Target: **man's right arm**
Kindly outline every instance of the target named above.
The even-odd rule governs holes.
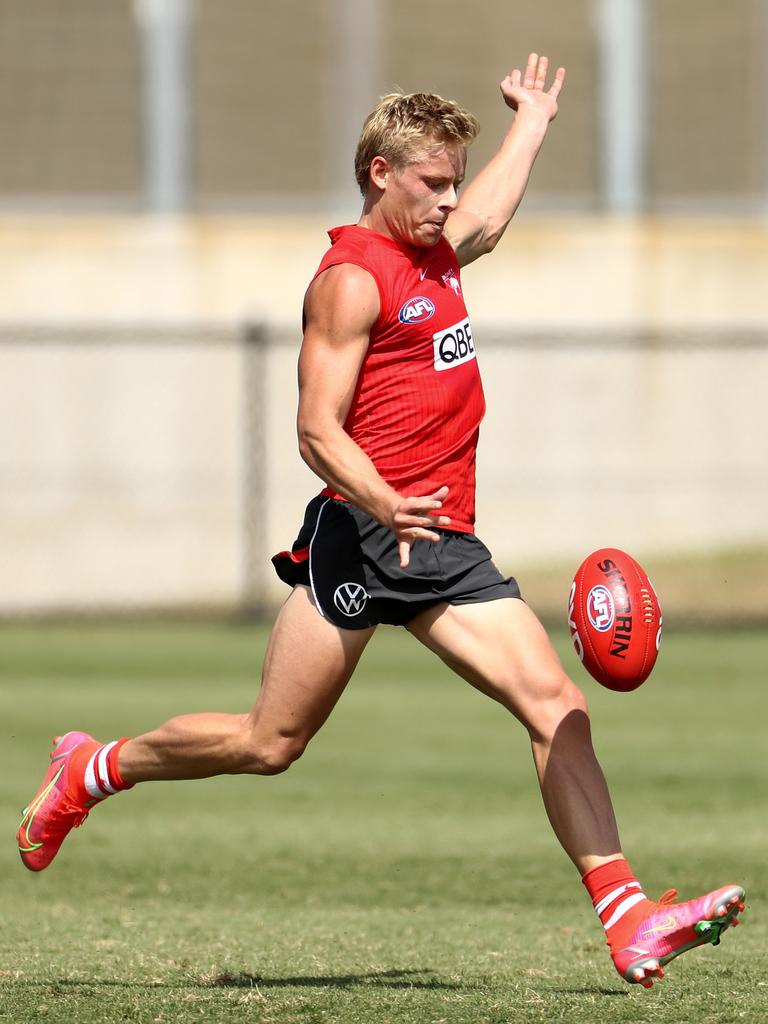
[[[310,468],[339,494],[394,532],[400,544],[401,564],[407,565],[409,547],[415,539],[439,540],[439,535],[428,529],[436,524],[447,525],[447,518],[433,515],[448,492],[444,487],[433,496],[404,498],[381,477],[371,460],[343,429],[369,342],[370,332],[379,314],[379,294],[374,280],[368,272],[352,264],[342,264],[325,270],[311,285],[305,301],[305,331],[299,362],[299,391],[298,436],[301,455]]]

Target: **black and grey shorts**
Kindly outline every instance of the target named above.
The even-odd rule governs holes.
[[[484,602],[505,598],[520,598],[520,590],[514,578],[503,576],[495,566],[485,545],[473,534],[440,529],[441,539],[438,543],[422,540],[412,545],[409,567],[401,569],[397,540],[392,532],[349,503],[319,495],[307,505],[304,522],[291,550],[281,552],[271,559],[279,577],[290,586],[302,584],[311,588],[315,602],[321,613],[338,627],[349,629],[363,629],[382,623],[404,625],[418,614],[441,602],[457,605]]]

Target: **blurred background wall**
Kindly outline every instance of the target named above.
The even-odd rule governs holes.
[[[110,0],[0,0],[0,615],[130,611],[258,611],[282,598],[267,556],[290,543],[317,483],[300,461],[295,446],[296,363],[302,294],[327,244],[326,228],[359,215],[351,162],[361,121],[378,96],[393,89],[439,91],[475,111],[483,129],[470,157],[470,175],[493,153],[510,122],[497,82],[535,48],[569,70],[559,116],[540,155],[524,205],[496,253],[465,270],[465,287],[489,400],[479,463],[479,533],[545,614],[566,602],[569,574],[590,549],[605,544],[622,545],[643,559],[680,617],[768,620],[768,287],[768,0],[560,0],[478,0],[470,7],[450,0]]]

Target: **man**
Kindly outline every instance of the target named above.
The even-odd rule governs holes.
[[[332,244],[306,294],[300,363],[299,442],[302,456],[327,486],[310,504],[294,547],[274,558],[278,574],[294,587],[277,620],[266,653],[262,685],[255,707],[247,716],[209,713],[177,717],[145,736],[101,744],[85,733],[69,733],[56,742],[43,786],[24,814],[18,837],[22,860],[33,871],[48,866],[71,827],[80,825],[94,804],[140,781],[202,778],[225,773],[275,774],[289,767],[330,714],[379,622],[401,623],[461,676],[509,709],[528,730],[546,811],[557,837],[582,876],[606,932],[615,966],[624,979],[650,987],[670,959],[696,945],[717,939],[743,908],[744,890],[731,884],[685,904],[649,901],[623,857],[607,787],[592,748],[585,699],[565,674],[543,629],[521,597],[514,579],[502,577],[474,532],[475,451],[484,404],[471,327],[462,293],[459,269],[495,247],[522,198],[531,169],[556,108],[565,73],[561,67],[546,90],[548,60],[531,53],[524,74],[516,70],[501,82],[502,97],[517,114],[498,152],[458,200],[469,145],[477,133],[477,121],[456,105],[431,94],[385,96],[365,123],[356,156],[356,174],[365,202],[358,224],[331,231]]]

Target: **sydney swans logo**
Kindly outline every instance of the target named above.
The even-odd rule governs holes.
[[[370,596],[361,584],[353,583],[344,583],[335,590],[333,597],[336,608],[347,617],[352,617],[362,612]]]

